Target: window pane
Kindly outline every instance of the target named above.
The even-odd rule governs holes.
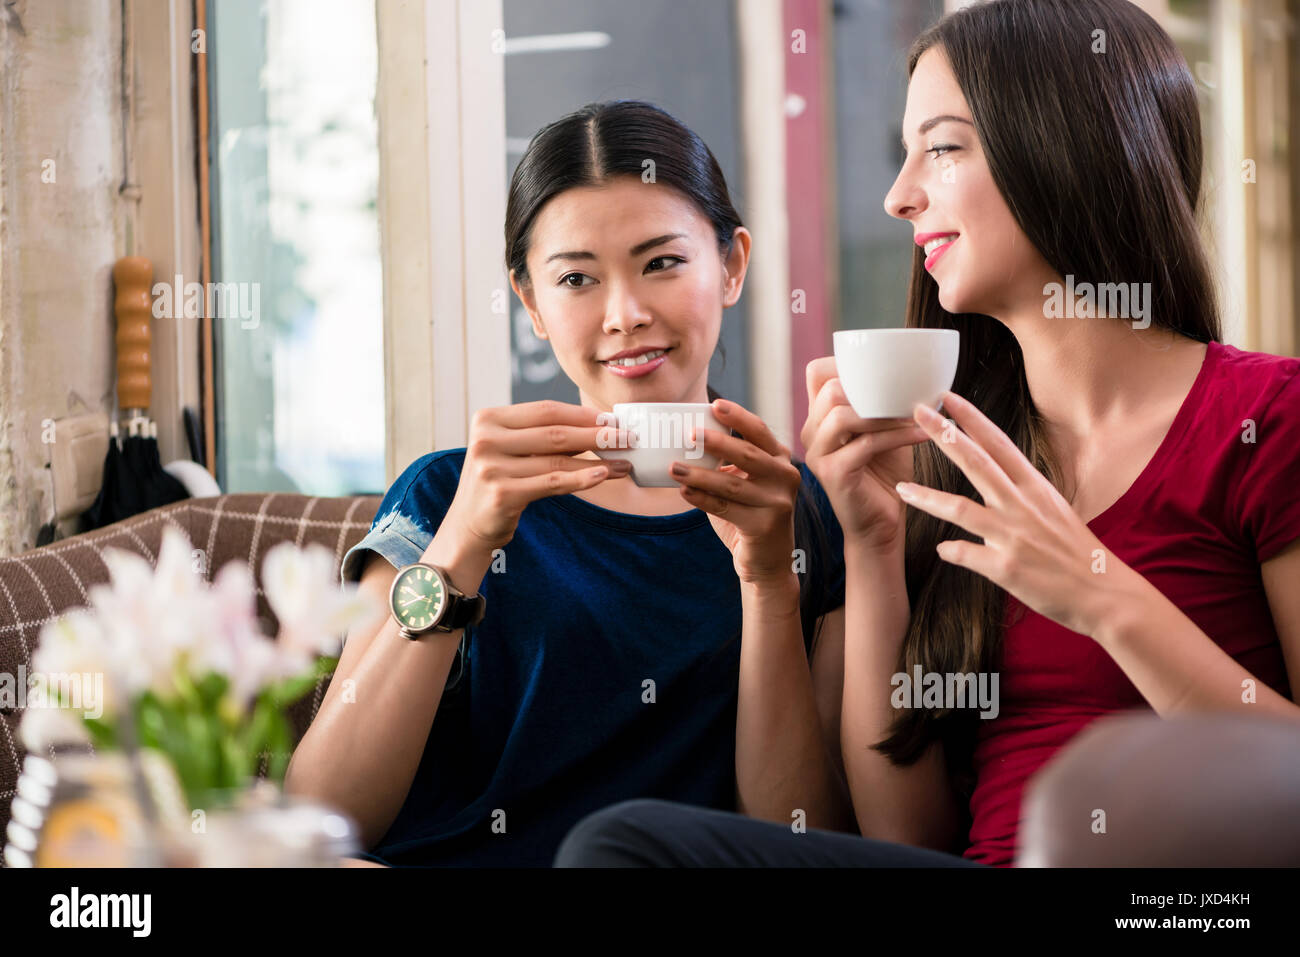
[[[908,281],[913,254],[911,226],[886,214],[883,201],[902,165],[900,140],[907,88],[906,53],[913,39],[944,14],[943,0],[839,0],[834,5],[835,70],[841,306],[837,329],[896,327],[904,325]]]
[[[382,280],[376,203],[378,152],[374,103],[377,63],[374,5],[360,0],[330,5],[326,16],[316,0],[224,0],[210,5],[209,52],[212,66],[213,266],[217,281],[235,284],[252,309],[216,311],[217,475],[223,491],[292,491],[328,496],[385,490]]]

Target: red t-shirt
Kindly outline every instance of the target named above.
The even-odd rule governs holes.
[[[1290,697],[1284,661],[1258,567],[1300,536],[1300,362],[1210,342],[1201,371],[1156,453],[1132,486],[1088,526],[1106,547],[1155,586],[1216,643],[1261,682]],[[996,718],[980,721],[974,760],[976,782],[971,801],[972,827],[965,857],[997,866],[1009,866],[1014,859],[1023,790],[1028,778],[1094,719],[1121,709],[1149,709],[1149,705],[1115,662],[1098,644],[1037,614],[1007,594],[1000,682],[1000,709]]]

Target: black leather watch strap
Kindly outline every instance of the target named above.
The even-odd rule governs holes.
[[[477,625],[483,618],[486,604],[484,596],[478,594],[472,597],[448,593],[448,608],[439,625],[440,630],[444,629],[452,631],[472,625]]]

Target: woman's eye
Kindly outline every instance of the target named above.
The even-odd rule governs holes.
[[[947,144],[940,144],[925,151],[927,153],[935,154],[936,158],[940,155],[950,151],[960,148],[953,145]]]
[[[664,271],[664,268],[651,268],[657,263],[662,263],[669,260],[678,263],[685,263],[684,259],[674,256],[658,256],[651,260],[647,265],[647,270],[652,271]]]
[[[587,284],[580,280],[592,278],[581,273],[573,272],[561,277],[558,283],[574,288],[580,288]],[[580,281],[575,283],[569,281],[576,278]]]

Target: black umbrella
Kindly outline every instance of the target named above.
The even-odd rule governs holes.
[[[113,271],[116,293],[114,308],[117,320],[117,383],[118,405],[128,416],[127,437],[119,444],[116,418],[110,423],[110,440],[101,490],[91,508],[82,514],[79,530],[83,532],[102,527],[151,509],[190,497],[183,484],[163,469],[157,447],[156,424],[147,415],[151,394],[149,360],[152,265],[143,257],[125,257],[116,263]]]
[[[82,516],[80,531],[87,531],[105,526],[151,509],[187,498],[189,494],[182,483],[163,469],[156,441],[156,424],[137,414],[128,422],[128,435],[119,448],[117,424],[112,422],[109,447],[105,462],[102,487],[94,503]]]
[[[101,488],[92,506],[82,514],[78,531],[83,532],[99,528],[114,522],[122,487],[130,482],[129,476],[125,474],[125,467],[118,444],[118,430],[116,421],[111,421],[110,426],[110,434],[109,445],[104,466]]]
[[[140,422],[136,436],[128,439],[123,451],[124,457],[139,477],[139,488],[141,495],[141,512],[188,498],[190,494],[179,480],[164,470],[160,458],[157,441],[157,423],[147,418]]]

